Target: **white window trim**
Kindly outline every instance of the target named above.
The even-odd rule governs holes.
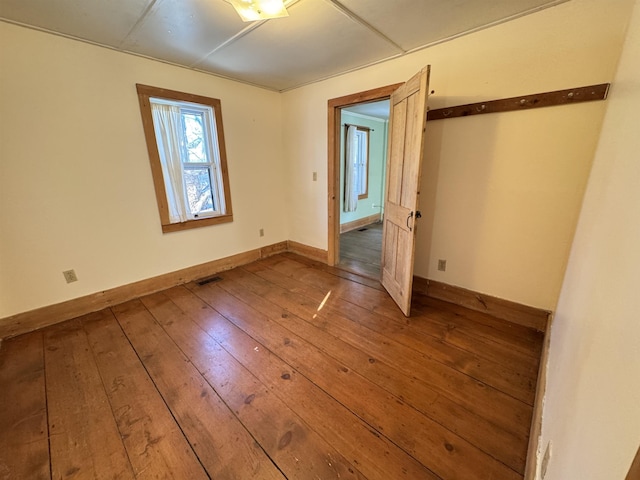
[[[358,182],[358,195],[359,199],[366,198],[368,195],[368,147],[369,131],[359,129],[356,131],[357,145],[357,160],[356,171]]]

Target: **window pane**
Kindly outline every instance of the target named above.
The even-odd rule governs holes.
[[[185,145],[187,157],[184,161],[189,162],[208,162],[206,151],[206,146],[204,132],[204,117],[203,113],[191,112],[182,112],[182,120],[184,132]]]
[[[368,132],[362,131],[357,131],[357,163],[356,170],[358,190],[358,195],[363,195],[367,193],[367,148]]]
[[[210,172],[210,168],[201,168],[193,169],[189,168],[184,170],[184,177],[189,209],[192,215],[196,216],[200,214],[213,212],[215,210],[212,193]]]
[[[365,166],[364,165],[360,165],[358,171],[358,194],[361,195],[367,193],[366,191],[367,187],[367,182]]]

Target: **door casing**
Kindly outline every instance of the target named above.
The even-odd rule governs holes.
[[[339,243],[340,202],[338,197],[340,190],[340,153],[341,109],[353,105],[374,102],[389,99],[394,91],[405,83],[397,83],[328,100],[328,206],[328,237],[327,260],[328,265],[333,266],[337,264],[340,258]]]

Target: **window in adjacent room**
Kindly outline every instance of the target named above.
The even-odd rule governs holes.
[[[357,210],[357,201],[368,198],[368,180],[369,158],[369,136],[370,128],[346,124],[345,137],[345,164],[344,187],[344,212],[350,212]]]
[[[220,100],[216,99],[137,84],[137,89],[163,232],[168,232],[233,221],[230,196]]]
[[[358,190],[357,191],[359,199],[364,199],[368,197],[368,175],[369,153],[369,129],[365,127],[359,127],[356,132],[357,142],[357,165],[356,170]]]

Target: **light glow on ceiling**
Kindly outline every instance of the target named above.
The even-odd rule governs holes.
[[[228,0],[235,9],[242,19],[243,21],[247,22],[274,18],[278,18],[288,16],[283,0]]]

